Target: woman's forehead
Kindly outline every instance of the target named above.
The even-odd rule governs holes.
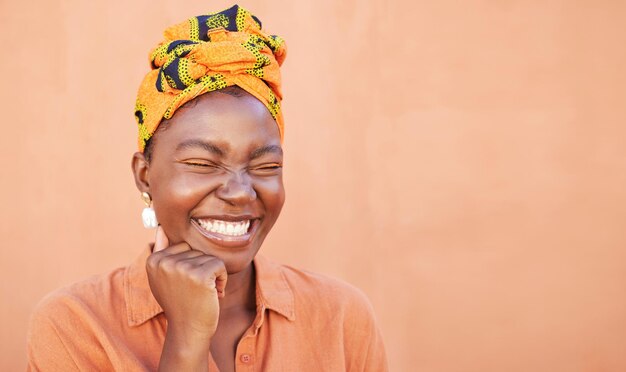
[[[190,143],[199,148],[219,147],[224,154],[233,151],[248,151],[267,146],[280,146],[280,135],[277,124],[263,104],[252,96],[242,96],[236,97],[215,92],[197,98],[197,102],[180,110],[165,124],[168,130],[158,131],[158,142],[167,142],[167,147],[179,149],[190,148]],[[203,143],[209,145],[199,146]]]
[[[182,153],[186,151],[199,151],[212,154],[221,157],[228,157],[234,154],[254,159],[267,154],[272,154],[282,156],[283,152],[282,148],[279,144],[271,143],[249,143],[248,146],[243,146],[233,147],[230,143],[217,141],[212,141],[211,139],[191,138],[178,143],[178,144],[174,150],[177,153]]]

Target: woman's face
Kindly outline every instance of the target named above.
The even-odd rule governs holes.
[[[283,159],[280,137],[277,125],[265,106],[250,94],[236,97],[217,92],[202,95],[195,99],[195,106],[183,107],[166,123],[167,127],[155,134],[151,159],[148,165],[142,154],[136,154],[133,166],[139,190],[150,193],[158,220],[172,244],[185,242],[195,249],[223,260],[229,273],[237,273],[249,265],[280,214],[285,196],[282,178],[282,165]]]

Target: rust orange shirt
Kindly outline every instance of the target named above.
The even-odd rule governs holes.
[[[386,357],[381,334],[376,324],[371,305],[362,292],[343,282],[276,263],[260,255],[255,258],[257,315],[254,322],[241,338],[236,351],[236,371],[387,371]],[[144,264],[151,251],[149,246],[130,266],[71,285],[50,294],[39,304],[32,317],[28,337],[28,369],[34,371],[109,371],[144,371],[157,369],[166,333],[166,320],[161,308],[151,293]],[[207,363],[209,371],[219,371],[211,356]]]

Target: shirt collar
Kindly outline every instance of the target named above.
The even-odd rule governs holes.
[[[137,326],[164,312],[152,294],[149,285],[146,269],[146,261],[152,249],[149,245],[124,271],[124,292],[127,314],[127,319],[129,326]],[[294,297],[293,292],[285,277],[281,266],[261,255],[257,255],[254,260],[256,275],[256,294],[258,310],[270,309],[292,321],[295,320]]]
[[[162,309],[152,294],[149,285],[146,269],[146,261],[152,250],[151,244],[127,267],[124,273],[124,291],[126,306],[127,318],[129,326],[136,326],[141,324],[161,313]]]
[[[294,294],[285,277],[282,266],[261,255],[257,254],[254,260],[256,275],[256,288],[257,308],[262,307],[272,310],[282,315],[291,321],[295,320]]]

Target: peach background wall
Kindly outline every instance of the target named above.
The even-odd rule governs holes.
[[[384,334],[392,371],[626,371],[626,3],[622,1],[411,1],[259,0],[239,3],[255,12],[270,30],[286,38],[290,50],[284,67],[287,202],[282,216],[263,249],[266,254],[287,263],[340,277],[362,288],[371,298]],[[58,287],[129,262],[153,236],[140,223],[141,202],[130,173],[130,157],[135,148],[134,95],[147,66],[147,52],[159,40],[164,27],[194,15],[229,7],[227,1],[68,1],[0,2],[1,83],[0,288],[1,299],[0,371],[24,370],[25,334],[30,310],[44,294]]]

